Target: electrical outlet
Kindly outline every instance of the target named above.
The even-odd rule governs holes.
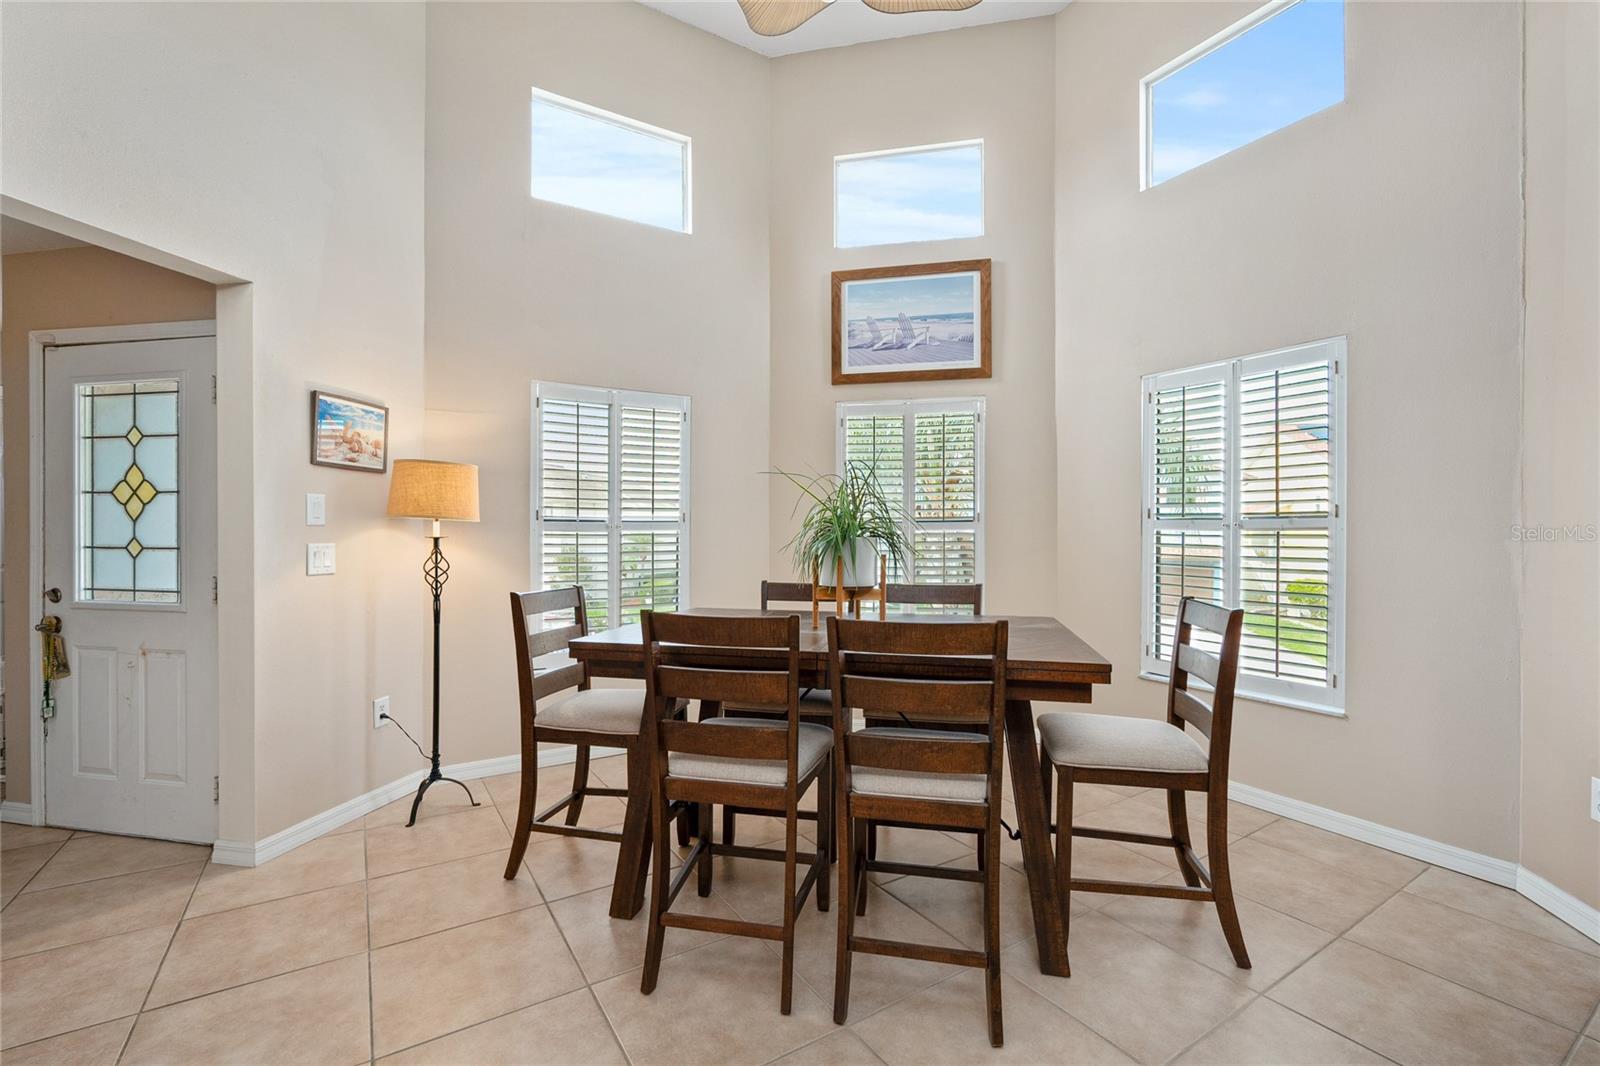
[[[1591,778],[1590,817],[1596,821],[1600,821],[1600,778]]]
[[[392,720],[387,718],[390,706],[390,698],[388,695],[376,698],[372,701],[373,719],[373,729],[379,729],[383,728]]]

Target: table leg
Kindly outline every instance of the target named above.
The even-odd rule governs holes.
[[[1005,736],[1012,778],[1013,798],[1016,805],[1037,941],[1041,973],[1069,977],[1066,932],[1062,917],[1059,887],[1055,879],[1048,823],[1039,785],[1039,756],[1030,701],[1008,700],[1006,706]]]
[[[632,919],[643,905],[645,883],[652,841],[651,808],[653,789],[650,764],[651,753],[645,750],[645,739],[642,734],[630,747],[627,754],[628,795],[622,839],[620,843],[609,916],[620,919]],[[660,841],[659,846],[669,846],[668,841]]]

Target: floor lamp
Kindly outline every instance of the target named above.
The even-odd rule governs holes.
[[[386,514],[392,518],[421,518],[431,521],[432,549],[424,564],[423,573],[432,594],[433,622],[432,741],[431,767],[428,776],[420,784],[413,802],[407,827],[414,825],[424,794],[433,783],[443,780],[458,784],[467,791],[473,807],[480,805],[464,783],[442,775],[439,741],[440,731],[440,647],[441,591],[448,578],[449,565],[441,549],[440,522],[445,520],[478,522],[479,514],[478,470],[475,465],[440,461],[394,460]]]

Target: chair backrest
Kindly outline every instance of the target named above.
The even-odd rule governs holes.
[[[836,752],[844,752],[842,764],[932,773],[990,774],[991,801],[998,801],[1008,633],[1006,620],[962,622],[892,622],[833,618],[828,619],[830,678],[835,710]],[[851,715],[845,708],[863,711],[868,718],[915,717],[918,721],[965,722],[987,730],[987,743],[951,739],[937,731],[926,731],[926,739],[915,740],[849,733]]]
[[[892,584],[887,585],[887,597],[890,604],[907,604],[970,607],[972,615],[981,615],[983,585],[979,583],[915,584]]]
[[[763,580],[761,584],[760,599],[761,610],[766,611],[770,609],[773,602],[803,604],[809,608],[812,599],[813,585],[809,582],[788,582]]]
[[[573,686],[587,690],[591,684],[582,663],[568,661],[541,665],[535,660],[566,649],[570,640],[588,633],[584,593],[581,585],[549,590],[509,594],[517,662],[520,704],[525,728],[531,729],[537,700]],[[544,616],[558,611],[572,611],[573,622],[544,629]]]
[[[1199,599],[1185,597],[1180,601],[1173,643],[1168,693],[1167,722],[1182,729],[1187,723],[1209,739],[1210,772],[1226,780],[1231,733],[1231,722],[1242,633],[1243,609],[1229,610]],[[1209,706],[1188,689],[1191,673],[1212,687],[1212,698]],[[1215,634],[1221,647],[1215,653],[1194,644],[1194,629]]]
[[[881,330],[875,318],[869,315],[865,321],[872,340],[875,342],[879,342],[883,339]]]
[[[735,758],[788,761],[788,787],[794,788],[798,761],[800,660],[798,616],[710,616],[642,611],[641,620],[646,658],[646,728],[654,731],[659,772],[670,752]],[[678,700],[698,700],[785,711],[787,728],[731,728],[710,724],[675,720],[670,712]]]

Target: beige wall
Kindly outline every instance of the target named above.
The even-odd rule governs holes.
[[[415,716],[425,701],[427,615],[418,572],[419,532],[383,518],[386,479],[308,465],[308,389],[320,386],[376,397],[391,405],[390,453],[416,454],[422,443],[422,306],[423,9],[414,4],[15,4],[4,10],[0,188],[19,201],[250,281],[218,293],[221,598],[221,836],[251,842],[391,780],[416,765],[415,753],[397,732],[371,729],[370,697],[390,692],[397,711]],[[338,575],[305,578],[304,492],[326,493],[329,521],[314,537],[339,543]]]
[[[1234,778],[1253,785],[1505,860],[1517,856],[1518,554],[1509,537],[1516,520],[1519,432],[1521,11],[1516,4],[1348,4],[1346,101],[1146,192],[1138,191],[1138,80],[1251,11],[1256,4],[1074,4],[1057,18],[1056,286],[1060,605],[1065,618],[1114,663],[1114,683],[1096,709],[1155,716],[1162,691],[1140,679],[1139,376],[1340,334],[1349,336],[1347,718],[1334,718],[1264,704],[1242,704],[1234,736]]]
[[[445,595],[444,746],[451,761],[503,756],[517,751],[517,706],[506,593],[537,585],[529,571],[531,383],[537,379],[682,394],[692,398],[691,596],[700,604],[748,603],[765,570],[768,444],[768,234],[769,72],[765,59],[636,4],[432,4],[427,20],[427,455],[480,464],[483,522],[448,529],[452,576]],[[529,108],[534,86],[687,135],[693,139],[693,234],[685,235],[534,200],[529,194]]]
[[[1600,908],[1600,828],[1586,813],[1590,777],[1600,776],[1600,544],[1593,538],[1600,521],[1600,325],[1600,163],[1596,153],[1600,123],[1600,6],[1576,4],[1531,4],[1526,11],[1526,290],[1527,310],[1523,387],[1522,521],[1528,527],[1578,527],[1577,537],[1526,541],[1521,548],[1523,587],[1521,782],[1521,862],[1526,868],[1588,904]]]
[[[6,714],[7,800],[27,803],[31,795],[30,770],[30,687],[35,665],[30,643],[31,626],[37,621],[38,599],[29,586],[29,544],[35,521],[29,511],[29,332],[139,323],[205,320],[215,316],[216,290],[211,284],[98,248],[82,247],[4,256],[0,261],[0,357],[3,361],[5,485],[5,556],[4,625]]]
[[[1054,612],[1057,551],[1053,435],[1054,346],[1053,269],[1053,50],[1051,20],[1036,19],[789,56],[775,61],[772,194],[772,462],[790,471],[830,471],[836,467],[836,402],[956,396],[987,398],[985,609],[1018,614]],[[958,382],[832,386],[830,276],[835,270],[970,258],[993,259],[993,379]],[[985,237],[839,250],[833,248],[833,158],[837,155],[982,137],[985,143]],[[795,491],[780,483],[772,490],[770,577],[788,576],[794,566],[782,547],[795,532]],[[752,603],[756,589],[746,588],[735,603]]]

